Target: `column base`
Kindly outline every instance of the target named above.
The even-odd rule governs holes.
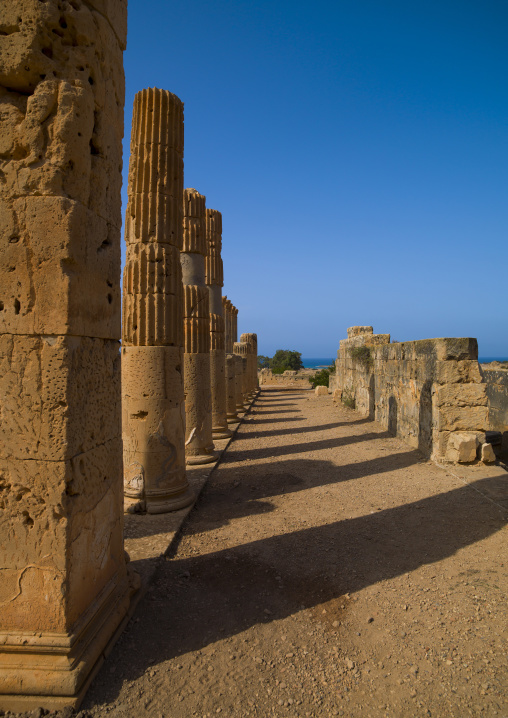
[[[186,457],[186,465],[199,465],[206,464],[214,462],[218,460],[218,454],[203,454],[194,456],[190,456]]]
[[[239,418],[237,414],[233,415],[228,415],[227,419],[227,423],[230,424],[234,424],[239,422]]]
[[[89,686],[124,629],[133,612],[136,603],[135,598],[140,586],[139,574],[129,569],[122,578],[120,585],[115,585],[116,576],[108,583],[74,627],[72,633],[64,633],[33,631],[8,631],[0,633],[0,707],[3,711],[22,712],[40,707],[50,711],[67,707],[78,708]]]
[[[146,512],[149,514],[157,514],[166,513],[184,508],[191,504],[195,499],[195,493],[188,487],[183,494],[173,497],[166,497],[161,500],[146,498]]]
[[[219,428],[215,429],[212,429],[212,436],[213,440],[230,438],[233,434],[233,432],[226,428]]]

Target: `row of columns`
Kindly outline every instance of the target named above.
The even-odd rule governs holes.
[[[139,589],[139,577],[130,568],[123,541],[123,497],[153,513],[172,511],[192,502],[185,464],[215,460],[214,439],[226,438],[249,392],[248,353],[236,351],[236,334],[225,338],[222,296],[221,217],[195,189],[183,190],[183,105],[173,93],[150,88],[135,95],[125,228],[126,254],[121,308],[120,261],[121,185],[124,85],[122,58],[126,37],[126,2],[88,3],[77,0],[60,8],[59,33],[53,33],[54,16],[43,3],[35,4],[15,35],[0,37],[3,61],[0,79],[3,111],[0,201],[1,252],[0,271],[0,530],[0,709],[17,711],[78,705],[97,667],[128,617],[133,597]],[[8,17],[26,12],[13,0],[5,0]],[[232,371],[239,357],[243,372]],[[234,407],[230,400],[234,378]]]
[[[184,466],[210,463],[218,460],[213,441],[232,436],[227,423],[236,422],[257,389],[257,374],[252,374],[252,366],[256,366],[257,343],[254,334],[245,335],[237,342],[237,309],[222,293],[223,280],[221,212],[206,207],[206,197],[193,188],[183,189],[183,104],[173,93],[157,89],[146,89],[135,95],[129,171],[126,231],[127,256],[124,274],[124,298],[122,348],[124,479],[127,510],[161,513],[184,507],[193,501]]]

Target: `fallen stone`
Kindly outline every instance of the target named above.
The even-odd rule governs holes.
[[[474,461],[476,457],[478,442],[476,434],[472,432],[457,432],[450,435],[445,457],[447,461],[462,463],[468,463]]]
[[[490,463],[494,463],[496,460],[494,449],[490,443],[483,443],[481,449],[481,458],[482,462],[489,464]]]
[[[325,386],[317,386],[315,389],[315,395],[318,396],[323,395],[327,395],[328,393],[328,388]]]

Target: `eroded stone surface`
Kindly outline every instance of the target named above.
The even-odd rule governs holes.
[[[131,142],[126,229],[127,252],[123,286],[122,417],[124,448],[124,486],[127,510],[145,509],[150,513],[161,513],[181,508],[194,500],[186,479],[184,454],[185,426],[183,375],[183,318],[184,302],[180,256],[182,241],[183,157],[183,106],[178,97],[167,91],[154,88],[140,91],[135,97]]]
[[[126,36],[126,3],[121,0],[66,1],[6,0],[0,5],[0,243],[0,424],[3,430],[0,445],[0,574],[0,708],[21,708],[26,693],[45,708],[75,703],[85,682],[128,609],[130,590],[122,538],[119,338],[120,334],[120,274],[121,178],[124,88],[122,57]]]

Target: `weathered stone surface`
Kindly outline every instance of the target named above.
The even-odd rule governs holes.
[[[63,336],[25,336],[0,334],[0,421],[3,436],[0,445],[0,458],[35,459],[51,461],[64,461],[120,436],[120,412],[118,402],[112,399],[120,394],[120,347],[119,342],[85,337]]]
[[[184,340],[183,312],[184,308],[180,254],[182,243],[183,162],[183,105],[177,97],[167,91],[154,88],[140,91],[135,96],[131,142],[126,229],[127,252],[123,286],[122,413],[124,452],[124,488],[127,512],[140,505],[149,513],[162,513],[178,509],[191,503],[194,497],[188,486],[185,469],[185,420],[182,347]]]
[[[236,388],[237,384],[236,379],[236,355],[227,352],[226,357],[226,394],[227,400],[226,404],[227,414],[227,419],[228,423],[235,423],[239,421],[236,405],[237,405],[236,399],[237,393]]]
[[[355,326],[347,329],[348,338],[352,338],[358,336],[369,335],[373,335],[373,326]]]
[[[463,432],[461,433],[452,433],[449,438],[445,458],[449,461],[464,463],[468,463],[474,461],[476,458],[478,444],[478,440],[476,434],[472,432]]]
[[[182,378],[183,357],[181,347],[122,347],[123,432],[124,454],[124,492],[128,498],[144,500],[148,513],[162,513],[180,508],[191,503],[193,496],[188,487],[185,470],[184,449],[184,394]]]
[[[477,361],[477,344],[475,339],[439,338],[412,342],[390,343],[390,335],[374,335],[369,327],[353,327],[348,333],[351,338],[341,341],[336,366],[336,373],[330,388],[355,401],[356,408],[360,413],[373,417],[391,432],[403,438],[427,455],[442,457],[446,455],[448,441],[453,432],[460,431],[484,432],[487,427],[487,400]]]
[[[76,704],[91,672],[125,616],[131,592],[123,548],[122,519],[119,353],[121,184],[124,84],[122,57],[126,36],[126,3],[116,0],[40,2],[36,0],[4,0],[0,7],[0,243],[0,421],[3,439],[0,443],[0,575],[0,708],[23,708],[26,694],[44,708]]]
[[[126,217],[125,239],[128,244],[156,242],[162,244],[169,244],[182,249],[183,214],[183,103],[173,93],[156,88],[148,88],[137,93],[134,105],[129,173],[128,195],[129,199]]]
[[[226,366],[225,345],[225,326],[221,293],[221,289],[223,285],[223,266],[221,254],[222,240],[222,214],[216,210],[206,208],[206,237],[205,280],[209,293],[210,347],[210,368],[212,419],[212,435],[214,439],[228,438],[233,433],[228,429],[227,412]]]
[[[184,377],[186,424],[185,449],[187,464],[199,464],[212,462],[217,459],[214,449],[212,433],[212,417],[210,335],[210,310],[209,289],[205,282],[205,256],[207,252],[206,221],[206,198],[194,189],[185,189],[183,200],[183,248],[181,253],[184,287]]]
[[[119,280],[120,249],[117,229],[80,203],[64,197],[31,196],[19,198],[12,202],[12,212],[0,201],[0,220],[4,245],[0,258],[0,333],[7,332],[14,334],[71,334],[79,336],[118,337],[120,328],[120,303]]]
[[[315,392],[316,396],[327,395],[328,395],[328,390],[326,386],[319,386],[315,387]]]
[[[254,333],[243,333],[240,337],[240,341],[246,343],[248,347],[247,362],[248,384],[248,390],[249,396],[253,396],[256,394],[258,387],[257,362],[257,335]]]
[[[488,464],[496,462],[496,458],[494,450],[490,443],[483,443],[481,447],[481,461]]]

